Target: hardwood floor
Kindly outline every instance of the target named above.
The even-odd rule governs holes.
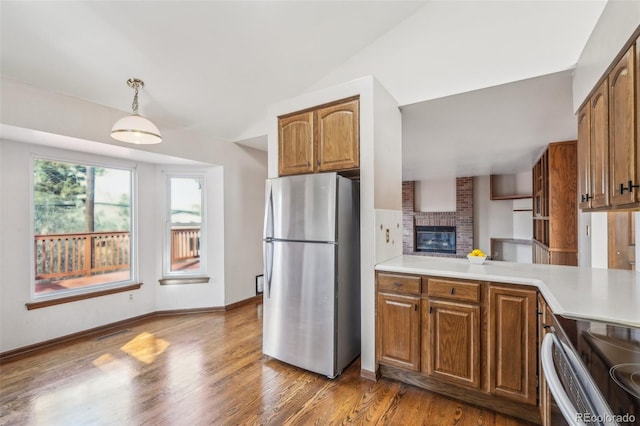
[[[482,408],[469,405],[405,384],[385,379],[374,382],[360,378],[360,365],[358,359],[336,379],[331,380],[263,356],[261,349],[261,305],[250,304],[227,312],[196,314],[161,317],[137,323],[117,333],[50,348],[33,355],[0,366],[0,425],[239,425],[376,424],[401,425],[529,425]]]

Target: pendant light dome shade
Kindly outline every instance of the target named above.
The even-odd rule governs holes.
[[[156,144],[162,142],[162,137],[158,128],[152,122],[138,114],[138,90],[144,86],[144,82],[138,79],[128,79],[127,84],[135,90],[134,100],[132,106],[133,114],[117,121],[112,128],[111,137],[119,141],[136,144]]]
[[[117,121],[114,125],[111,132],[111,137],[117,140],[124,142],[138,144],[156,144],[162,142],[162,138],[159,129],[149,120],[137,114],[133,114],[133,115],[125,117]]]

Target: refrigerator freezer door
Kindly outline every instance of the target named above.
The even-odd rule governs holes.
[[[336,199],[337,177],[336,173],[324,173],[311,175],[302,175],[279,178],[269,180],[271,198],[267,198],[267,203],[271,202],[273,238],[281,240],[306,241],[336,241]],[[271,227],[270,223],[264,228]],[[264,236],[270,236],[266,232]]]
[[[273,246],[273,269],[269,293],[264,297],[263,350],[265,354],[290,364],[330,377],[336,376],[335,364],[335,244],[321,243],[285,242],[274,241]]]

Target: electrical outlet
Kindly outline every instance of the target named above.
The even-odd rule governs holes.
[[[133,294],[129,294],[129,301],[132,301],[133,299]]]

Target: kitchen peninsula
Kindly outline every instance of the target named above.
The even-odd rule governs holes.
[[[528,264],[497,261],[487,261],[481,265],[471,265],[467,259],[459,259],[404,255],[389,260],[376,265],[376,271],[476,280],[500,283],[525,285],[536,287],[545,299],[554,313],[564,316],[597,321],[603,321],[640,328],[640,272],[633,271],[567,266]]]
[[[541,380],[538,362],[539,344],[549,322],[551,313],[567,317],[640,328],[640,272],[635,271],[489,261],[481,265],[473,265],[466,259],[445,258],[405,255],[376,264],[376,359],[381,375],[421,387],[533,422],[549,424],[543,420],[547,405],[538,386]]]

